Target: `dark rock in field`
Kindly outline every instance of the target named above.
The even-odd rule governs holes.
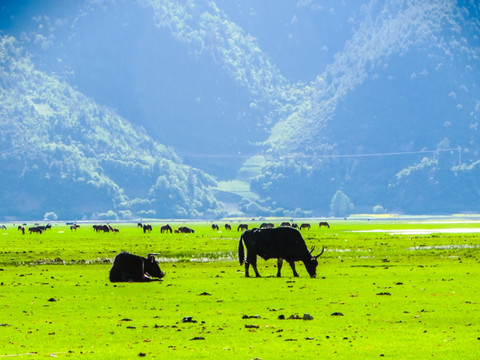
[[[335,312],[330,315],[332,316],[344,316],[343,313],[339,312]]]
[[[255,315],[251,316],[247,315],[243,315],[242,318],[243,319],[247,319],[258,318],[256,319],[262,318],[258,315]]]
[[[313,320],[313,318],[310,314],[306,313],[304,314],[302,319],[305,320]]]
[[[203,296],[209,296],[212,294],[206,293],[208,292],[204,292],[198,295]]]
[[[142,353],[142,352],[137,355],[140,357],[145,357],[146,355],[146,353]]]
[[[133,320],[128,318],[124,318],[120,320],[123,321],[127,321],[125,322],[130,321],[131,321]]]
[[[128,326],[127,329],[136,329],[136,327],[132,326]]]
[[[292,315],[287,319],[302,319],[299,315],[295,314],[293,315]]]
[[[46,301],[50,302],[56,302],[57,300],[53,298],[51,298]]]
[[[260,327],[257,325],[245,325],[245,328],[253,328],[257,329]]]
[[[6,327],[10,325],[5,323],[0,323],[0,327]]]
[[[192,340],[190,341],[195,340],[205,340],[205,338],[203,337],[195,337],[189,340]]]
[[[391,296],[391,294],[387,292],[380,292],[382,293],[378,293],[375,295],[384,296]]]
[[[182,323],[196,323],[197,321],[192,319],[194,318],[191,316],[186,316],[188,317],[184,317],[182,320]]]
[[[280,315],[279,314],[278,319],[283,320],[285,319],[285,316],[284,315]]]

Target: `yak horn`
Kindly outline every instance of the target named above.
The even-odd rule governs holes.
[[[316,255],[315,257],[316,259],[321,256],[324,252],[324,246],[322,246],[322,252],[321,250],[320,254]]]
[[[313,251],[314,251],[315,247],[316,246],[313,246],[309,252],[310,252],[311,255]]]

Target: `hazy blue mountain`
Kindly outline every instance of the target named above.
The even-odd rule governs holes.
[[[12,37],[0,37],[0,82],[1,86],[0,109],[1,122],[0,126],[1,140],[0,155],[2,160],[0,200],[2,204],[1,215],[7,218],[29,218],[42,219],[45,213],[51,212],[64,219],[100,218],[165,217],[216,217],[223,214],[212,192],[216,185],[215,179],[201,171],[185,165],[172,149],[159,144],[146,134],[143,128],[130,124],[111,109],[99,105],[60,80],[37,70]]]
[[[116,146],[101,147],[99,141],[77,157],[107,179],[109,191],[98,194],[91,185],[87,193],[111,203],[111,207],[84,209],[80,213],[87,215],[106,211],[156,212],[156,216],[199,216],[218,213],[223,206],[237,214],[238,209],[249,215],[338,215],[334,198],[350,200],[347,208],[354,212],[393,211],[408,213],[447,213],[480,210],[478,124],[480,112],[480,8],[476,1],[402,1],[270,0],[264,1],[194,0],[83,1],[77,2],[39,1],[8,1],[0,4],[0,31],[22,55],[6,52],[2,61],[2,92],[10,94],[1,109],[10,127],[30,129],[24,122],[38,123],[41,142],[62,145],[77,139],[51,126],[50,117],[38,113],[53,112],[61,124],[68,117],[74,103],[78,114],[96,112],[97,125],[106,133],[117,133],[120,122],[127,131],[122,132],[120,143],[132,144],[124,152],[117,151],[114,162],[103,160]],[[59,156],[58,167],[48,172],[52,188],[65,181],[65,192],[79,187],[78,174],[61,170],[68,162]],[[10,169],[5,176],[29,176],[20,163],[36,164],[44,149],[10,158],[3,155]],[[8,64],[11,56],[29,64],[21,77],[28,79],[22,95],[14,95],[8,73],[18,71]],[[162,162],[167,158],[172,169],[148,167],[142,175],[122,163],[145,164],[144,153]],[[177,180],[164,182],[163,171],[196,178],[176,196],[169,187]],[[63,97],[65,113],[54,107],[44,98],[37,103],[29,93],[43,87],[52,98]],[[9,181],[2,197],[15,199],[15,191],[30,194],[40,192],[27,181],[20,187]],[[72,208],[72,201],[58,201],[47,210]],[[1,148],[9,150],[13,140],[3,134]],[[137,136],[147,139],[135,145]],[[31,208],[35,203],[24,201]]]

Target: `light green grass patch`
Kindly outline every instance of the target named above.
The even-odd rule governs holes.
[[[428,358],[473,359],[477,357],[480,343],[479,272],[478,247],[470,248],[451,247],[410,250],[416,247],[451,244],[480,245],[478,235],[402,236],[385,233],[355,233],[351,230],[373,228],[362,224],[333,224],[329,230],[315,228],[303,234],[308,246],[327,247],[321,258],[316,279],[310,279],[301,262],[296,266],[301,278],[293,278],[288,265],[284,266],[281,278],[276,278],[275,260],[257,260],[262,278],[244,278],[244,269],[236,260],[239,232],[215,232],[206,223],[189,225],[197,230],[194,234],[160,234],[158,225],[151,234],[145,234],[131,224],[121,226],[119,234],[97,234],[85,226],[73,234],[62,228],[40,235],[21,235],[9,229],[7,236],[2,237],[2,250],[0,254],[0,356],[34,353],[33,358],[57,357],[102,359],[135,358],[143,354],[147,358],[226,358],[230,359],[321,358],[363,359],[382,358],[411,359]],[[167,274],[162,282],[113,284],[108,281],[109,261],[122,249],[143,255],[160,250],[164,259],[160,266]],[[293,319],[306,313],[310,314],[314,320]],[[192,322],[182,322],[183,318],[192,316]],[[204,256],[218,253],[222,256]]]

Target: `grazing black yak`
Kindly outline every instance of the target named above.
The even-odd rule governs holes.
[[[292,269],[295,277],[299,276],[295,269],[295,261],[303,261],[307,271],[312,278],[316,277],[316,268],[318,264],[317,258],[323,253],[323,248],[321,253],[315,256],[312,255],[313,248],[309,251],[299,231],[290,227],[277,227],[279,228],[256,229],[248,230],[242,233],[239,242],[239,246],[238,255],[241,266],[245,260],[245,276],[249,278],[249,267],[251,264],[257,277],[261,277],[258,272],[256,263],[258,255],[264,259],[277,258],[278,264],[277,277],[281,277],[281,268],[284,259],[288,262]],[[247,249],[247,255],[245,259],[243,242]]]

